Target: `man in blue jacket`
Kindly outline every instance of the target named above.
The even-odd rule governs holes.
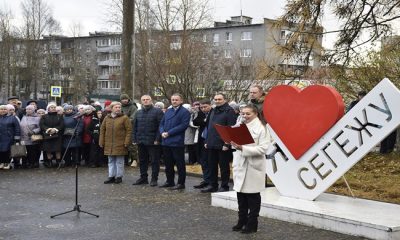
[[[211,110],[210,115],[209,113],[206,121],[207,131],[207,136],[205,142],[205,147],[208,153],[208,159],[210,186],[207,188],[200,191],[204,193],[218,191],[218,166],[219,164],[221,175],[221,186],[220,191],[229,191],[229,182],[230,170],[229,161],[233,158],[230,144],[224,143],[213,125],[217,124],[225,126],[233,126],[236,122],[236,116],[234,111],[227,102],[225,95],[221,93],[217,93],[214,97],[215,108]]]
[[[132,185],[148,184],[148,166],[151,161],[152,171],[150,186],[157,186],[158,174],[159,175],[161,147],[160,146],[161,136],[159,132],[159,128],[161,120],[164,114],[161,109],[154,107],[151,96],[147,95],[143,95],[141,98],[142,109],[138,110],[135,117],[132,138],[132,143],[138,145],[140,173],[140,178]]]
[[[189,124],[191,115],[189,111],[182,107],[183,99],[182,95],[176,93],[171,96],[171,107],[166,111],[161,121],[159,129],[162,138],[162,142],[165,164],[165,169],[167,180],[165,184],[159,187],[171,187],[172,190],[185,189],[185,184],[186,172],[184,156],[184,143],[185,131]],[[178,172],[178,181],[176,187],[175,184],[174,177],[175,173],[174,168],[174,164],[176,164]]]

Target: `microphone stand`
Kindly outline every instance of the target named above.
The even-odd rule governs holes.
[[[50,216],[50,218],[53,218],[62,215],[72,212],[77,211],[79,215],[80,211],[81,212],[94,216],[98,218],[100,216],[86,211],[81,210],[81,205],[78,204],[78,159],[75,159],[75,205],[72,210],[67,211],[54,215]],[[66,149],[61,160],[61,162],[63,162],[66,154],[70,146],[72,139],[76,137],[75,133],[78,126],[81,121],[82,117],[81,115],[78,119],[77,123],[75,126],[74,130],[74,134],[71,136]],[[59,169],[61,165],[59,165],[58,169]]]

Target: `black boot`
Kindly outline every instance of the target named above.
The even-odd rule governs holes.
[[[110,184],[115,182],[115,177],[109,177],[105,182],[104,180],[104,184]]]
[[[244,221],[239,220],[237,224],[236,225],[232,227],[232,231],[241,231],[246,224]]]
[[[241,233],[247,234],[252,233],[253,233],[257,232],[258,228],[258,219],[256,218],[249,218],[248,222],[247,223],[241,231]]]

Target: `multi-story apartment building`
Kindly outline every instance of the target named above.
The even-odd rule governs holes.
[[[63,86],[62,101],[81,102],[87,97],[94,99],[117,99],[121,92],[121,33],[95,32],[83,37],[45,36],[40,41],[40,51],[38,51],[40,64],[35,65],[40,74],[35,75],[35,82],[29,81],[32,76],[22,75],[14,76],[20,80],[13,82],[19,93],[24,94],[24,84],[36,84],[37,98],[48,99],[50,86]],[[292,30],[284,27],[278,28],[274,27],[275,20],[265,19],[263,23],[253,24],[251,17],[241,16],[236,16],[225,22],[215,22],[214,27],[196,30],[197,34],[201,34],[201,40],[210,46],[209,53],[214,58],[224,62],[224,73],[222,79],[229,82],[234,63],[240,60],[241,64],[241,70],[246,74],[249,66],[256,61],[262,60],[285,71],[303,71],[306,63],[296,60],[284,58],[282,54],[277,51],[276,46],[283,43]],[[309,63],[309,67],[318,68],[320,64],[318,58],[321,50],[316,50],[314,59]],[[21,58],[17,68],[22,69],[27,68],[26,59]],[[171,49],[179,49],[180,43],[177,41],[170,44]],[[8,93],[3,91],[0,100],[5,100]],[[3,89],[8,88],[6,80],[2,84]],[[255,77],[249,75],[247,80],[252,81]],[[171,35],[179,35],[179,31],[171,32]],[[29,97],[24,98],[34,98],[33,92]],[[322,37],[318,40],[322,42]]]

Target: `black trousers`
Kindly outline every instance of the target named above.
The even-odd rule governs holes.
[[[383,140],[382,141],[380,147],[380,153],[384,154],[389,153],[393,151],[396,143],[397,133],[397,129],[390,134]]]
[[[80,157],[80,147],[74,147],[72,148],[70,147],[65,154],[64,160],[66,165],[67,166],[71,166],[76,164],[74,163],[78,163],[79,164],[81,160]]]
[[[196,155],[197,142],[196,144],[188,145],[187,146],[188,155],[189,159],[188,162],[189,164],[193,164],[197,162],[198,162],[197,153]]]
[[[217,149],[208,149],[208,161],[209,173],[210,173],[209,177],[211,186],[215,188],[218,188],[218,167],[219,165],[221,176],[221,187],[225,188],[229,188],[229,184],[230,168],[229,163],[230,161],[233,157],[232,153],[230,150],[224,151]]]
[[[157,180],[158,178],[160,166],[161,148],[161,146],[157,145],[149,145],[139,144],[138,147],[139,164],[140,170],[141,178],[146,179],[148,178],[148,172],[147,174],[149,164],[151,164],[152,168],[152,179],[153,179]]]
[[[97,144],[92,142],[90,150],[89,165],[92,166],[102,166],[106,164],[106,161],[108,164],[108,159],[107,161],[105,160],[106,158],[104,155],[104,150]]]
[[[32,145],[26,145],[27,152],[27,156],[21,160],[24,162],[22,163],[23,165],[32,166],[39,166],[39,162],[41,151],[40,146],[39,144],[36,144]]]
[[[90,151],[91,143],[83,143],[81,149],[82,159],[80,160],[85,160],[85,165],[89,165],[88,164],[90,160]]]
[[[175,183],[174,178],[175,174],[174,165],[178,166],[177,167],[178,173],[178,184],[185,184],[186,172],[185,162],[184,157],[184,147],[175,147],[163,146],[163,150],[165,165],[165,169],[167,181],[168,184],[174,185]]]
[[[260,210],[261,204],[261,197],[260,193],[245,193],[237,192],[238,205],[238,209],[239,223],[247,225],[246,226],[246,228],[255,229],[257,229],[258,225],[258,218]]]
[[[10,163],[10,150],[8,151],[0,152],[0,163]]]

